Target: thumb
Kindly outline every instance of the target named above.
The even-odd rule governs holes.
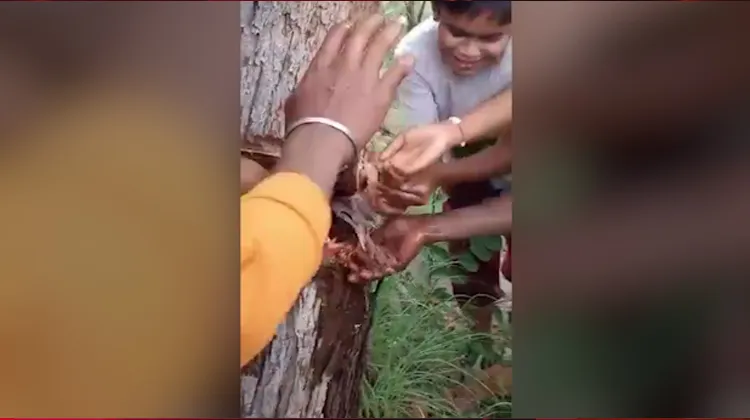
[[[378,158],[382,162],[386,161],[390,159],[404,147],[405,143],[405,138],[404,134],[399,134],[386,148],[386,149],[381,152]]]

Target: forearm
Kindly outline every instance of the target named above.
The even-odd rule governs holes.
[[[466,158],[445,162],[437,163],[434,168],[438,182],[441,187],[448,188],[460,183],[482,181],[495,176],[505,175],[511,171],[512,161],[512,150],[509,138],[504,140],[476,154]]]
[[[509,88],[491,99],[483,103],[470,113],[461,117],[461,121],[460,126],[463,138],[457,142],[459,144],[463,142],[470,143],[494,137],[498,137],[510,128],[512,120],[512,88]]]
[[[508,195],[490,200],[478,205],[450,211],[436,215],[426,217],[426,243],[446,241],[467,239],[479,235],[500,235],[509,233],[512,225],[512,197]]]

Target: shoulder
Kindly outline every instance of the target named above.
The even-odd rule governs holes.
[[[490,73],[491,84],[500,90],[504,90],[512,85],[513,61],[513,51],[512,38],[506,48],[500,61],[493,68]]]
[[[415,59],[415,72],[421,74],[425,72],[429,72],[431,68],[440,63],[439,53],[437,45],[437,35],[438,23],[432,19],[424,21],[416,26],[404,36],[397,46],[394,52],[394,57],[400,57],[406,55],[412,55]]]
[[[513,54],[513,42],[512,37],[507,46],[500,63],[500,68],[510,72],[512,70]]]

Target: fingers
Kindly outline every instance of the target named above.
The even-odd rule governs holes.
[[[426,204],[426,200],[422,196],[410,191],[406,190],[391,190],[388,194],[390,195],[385,197],[390,201],[397,201],[400,207],[404,207],[418,206]]]
[[[398,20],[389,22],[373,39],[367,49],[363,64],[364,68],[378,76],[387,53],[395,47],[401,37],[404,25],[404,18],[400,17]]]
[[[390,67],[381,78],[381,87],[390,93],[390,97],[394,97],[396,90],[403,80],[411,71],[414,65],[415,60],[413,56],[409,55],[404,55],[406,56],[399,57]]]
[[[415,156],[411,155],[401,158],[397,156],[390,161],[393,172],[398,174],[403,177],[407,177],[415,174],[425,169],[438,161],[442,155],[442,151],[438,150],[427,150]]]
[[[389,161],[383,165],[384,178],[388,180],[391,185],[396,185],[401,186],[406,183],[408,179],[407,175],[402,172]]]
[[[343,44],[349,33],[351,26],[348,22],[341,22],[334,25],[328,32],[321,46],[315,56],[311,65],[311,67],[328,67],[339,55]]]
[[[395,216],[402,215],[405,210],[405,208],[398,207],[393,205],[387,200],[379,196],[374,202],[373,207],[379,214],[387,216]]]
[[[380,153],[378,158],[380,162],[385,162],[392,158],[396,154],[404,147],[406,143],[404,134],[400,134]]]
[[[362,64],[363,58],[369,43],[374,34],[380,30],[384,22],[384,17],[380,14],[375,14],[362,19],[356,24],[352,33],[348,38],[343,52],[345,61],[350,68],[359,68]]]
[[[426,204],[425,202],[430,196],[426,197],[417,190],[416,187],[405,185],[400,188],[392,188],[379,184],[376,187],[379,198],[391,203],[393,205],[404,208],[411,206]]]
[[[390,266],[383,266],[372,259],[366,251],[360,248],[355,255],[352,256],[352,260],[347,267],[351,270],[347,277],[347,280],[353,283],[365,283],[373,280],[380,279],[395,272],[395,270]]]

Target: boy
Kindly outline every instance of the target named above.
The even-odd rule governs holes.
[[[408,129],[393,142],[381,157],[386,166],[403,175],[413,175],[421,180],[412,183],[442,186],[450,197],[446,204],[446,210],[458,209],[475,206],[490,198],[509,192],[509,181],[498,176],[510,172],[509,144],[495,144],[502,133],[507,141],[511,118],[512,40],[510,35],[511,1],[460,1],[432,0],[434,19],[421,23],[404,37],[396,50],[396,57],[409,54],[415,57],[415,68],[400,86],[398,93],[400,115]],[[492,146],[500,154],[490,161],[485,175],[478,178],[470,166],[456,162],[437,164],[445,168],[453,168],[450,182],[435,181],[432,175],[438,171],[428,169],[417,173],[421,168],[418,161],[402,148],[404,140],[413,146],[421,137],[423,146],[437,150],[436,155],[449,150],[453,159],[464,159]],[[498,299],[501,295],[498,276],[499,254],[490,261],[481,265],[477,273],[473,273],[465,284],[454,284],[454,294],[476,298],[484,294]],[[451,241],[451,250],[457,252],[467,250],[468,240]],[[400,187],[409,189],[409,181]],[[380,197],[381,205],[389,201]]]

